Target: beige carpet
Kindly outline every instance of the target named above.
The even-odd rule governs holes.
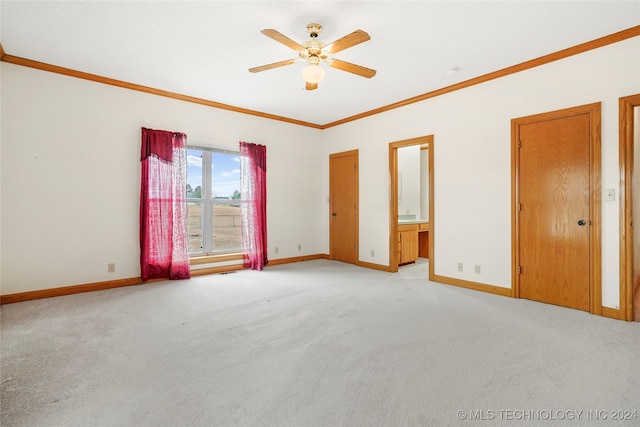
[[[613,320],[570,309],[472,291],[426,281],[428,263],[405,267],[395,275],[324,260],[270,267],[261,272],[244,271],[223,275],[202,276],[181,282],[165,282],[7,305],[1,308],[2,332],[1,341],[2,426],[379,426],[574,425],[640,425],[640,323]],[[636,419],[623,422],[612,420],[618,411],[635,411]]]

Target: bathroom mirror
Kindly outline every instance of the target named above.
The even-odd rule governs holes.
[[[427,142],[423,144],[397,148],[397,209],[399,221],[416,221],[420,220],[425,221],[429,221],[429,146]]]

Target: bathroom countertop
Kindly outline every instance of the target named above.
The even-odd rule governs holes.
[[[410,220],[398,220],[398,224],[414,224],[429,223],[429,221],[428,220],[420,219],[414,219]]]

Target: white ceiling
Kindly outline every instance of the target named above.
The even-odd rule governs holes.
[[[1,21],[1,43],[8,54],[239,107],[322,125],[438,89],[635,26],[640,25],[640,1],[335,1],[150,1],[2,1],[0,5]],[[301,73],[304,62],[255,74],[249,73],[248,68],[297,57],[294,51],[259,33],[262,29],[273,28],[299,43],[307,40],[306,25],[312,22],[322,23],[324,29],[319,39],[327,43],[359,29],[369,32],[371,40],[338,53],[334,57],[378,70],[377,75],[369,79],[327,67],[325,79],[316,91],[305,91]],[[459,71],[453,75],[446,72],[455,66]]]

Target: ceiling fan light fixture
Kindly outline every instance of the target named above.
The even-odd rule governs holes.
[[[318,83],[323,80],[324,76],[325,76],[325,72],[323,68],[316,64],[310,64],[305,67],[302,72],[304,80],[309,83]]]
[[[306,61],[307,65],[302,71],[306,90],[314,90],[318,88],[318,83],[325,78],[325,70],[320,67],[320,62],[325,62],[329,67],[367,78],[371,78],[376,75],[376,71],[359,65],[336,59],[329,56],[369,40],[370,36],[364,30],[357,30],[328,44],[317,39],[323,27],[319,24],[313,23],[306,26],[311,39],[303,43],[299,43],[282,34],[274,29],[263,29],[261,33],[286,46],[295,51],[300,59]],[[290,59],[248,69],[251,73],[255,73],[293,64],[296,60]]]

